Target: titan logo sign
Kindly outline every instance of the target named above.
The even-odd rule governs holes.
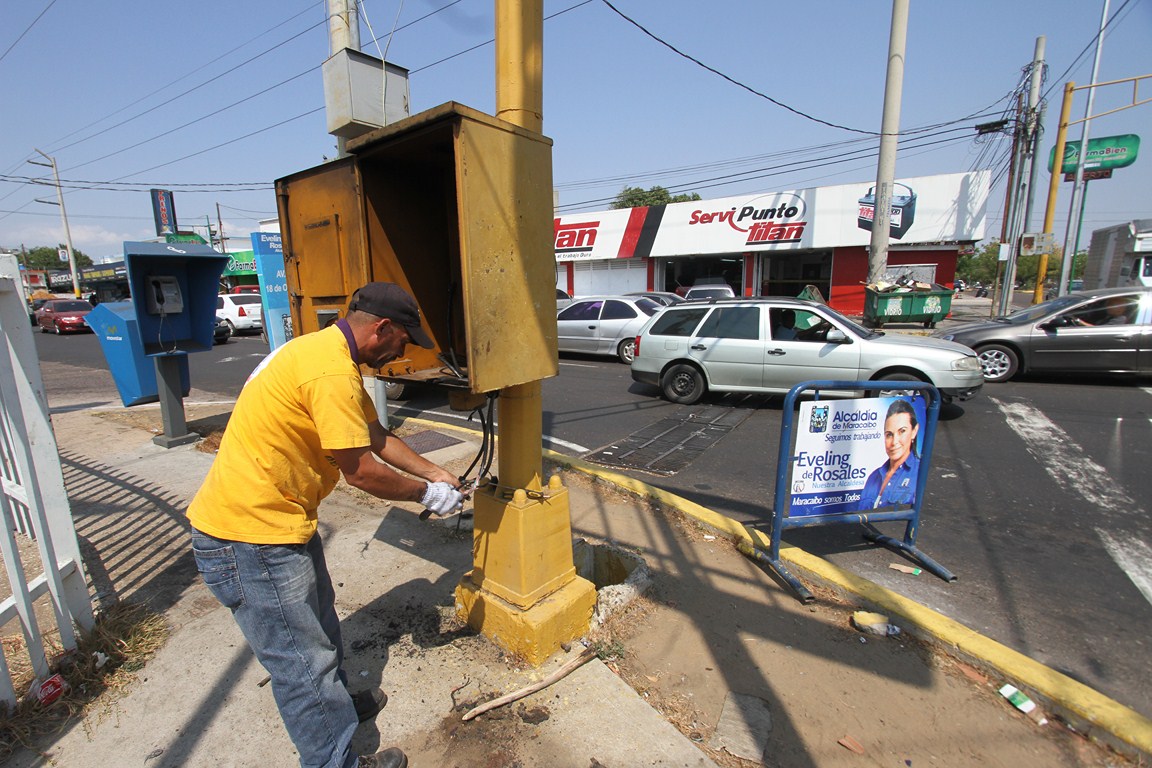
[[[590,251],[595,244],[599,221],[595,221],[561,224],[559,219],[554,219],[555,237],[555,250],[557,254]]]
[[[807,224],[805,220],[806,207],[802,197],[790,194],[780,194],[751,199],[745,206],[715,211],[695,210],[690,216],[689,225],[727,224],[731,228],[745,235],[745,244],[800,242]]]

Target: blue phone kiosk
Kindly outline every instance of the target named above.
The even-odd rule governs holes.
[[[157,394],[161,407],[164,431],[152,441],[167,448],[195,441],[200,436],[188,432],[181,397],[187,393],[187,354],[209,350],[213,347],[213,331],[219,280],[230,258],[206,245],[185,243],[124,242],[124,257],[137,333],[142,348],[135,351],[153,359],[156,374]]]
[[[128,282],[136,310],[140,335],[144,345],[144,353],[149,356],[168,355],[180,352],[197,352],[209,350],[213,345],[212,333],[220,278],[230,258],[206,245],[185,243],[124,242],[124,251]]]

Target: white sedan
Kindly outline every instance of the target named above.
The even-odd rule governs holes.
[[[626,296],[593,296],[579,298],[557,314],[559,351],[609,355],[615,355],[622,363],[631,364],[634,355],[635,337],[651,316],[662,307],[646,297]]]

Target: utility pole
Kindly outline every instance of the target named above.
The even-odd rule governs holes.
[[[218,219],[218,236],[221,247],[221,252],[227,254],[227,249],[226,240],[223,228],[219,203],[216,203],[216,207]]]
[[[1028,104],[1027,110],[1024,114],[1024,128],[1021,132],[1020,151],[1021,160],[1015,201],[1012,207],[1012,227],[1009,241],[1010,249],[1009,264],[999,299],[997,314],[1006,315],[1010,310],[1022,234],[1029,229],[1033,202],[1041,122],[1039,110],[1046,39],[1041,35],[1036,40],[1032,65]]]
[[[878,163],[875,190],[874,213],[870,242],[868,284],[874,284],[882,279],[887,267],[888,246],[890,235],[891,205],[901,105],[909,0],[893,0],[893,5]]]
[[[1004,315],[1010,287],[1013,283],[1016,269],[1016,256],[1015,245],[1011,236],[1013,229],[1011,224],[1016,212],[1016,185],[1018,170],[1022,157],[1023,130],[1022,126],[1024,113],[1022,97],[1018,97],[1016,118],[1013,130],[1013,139],[1006,190],[1000,240],[1000,249],[1007,249],[1007,257],[1004,261],[1002,272],[1000,259],[997,263],[997,276],[994,291],[994,314]],[[978,132],[982,126],[977,126]]]
[[[38,149],[34,148],[36,152],[49,161],[48,163],[31,160],[27,160],[28,163],[51,168],[53,173],[57,194],[57,198],[61,213],[65,235],[69,267],[71,272],[73,289],[75,298],[79,299],[81,294],[69,225],[66,213],[56,162],[54,158],[49,156]],[[46,202],[51,205],[50,201],[37,200],[37,202]]]
[[[360,51],[360,41],[357,0],[328,0],[328,10],[330,49],[331,56],[346,48],[356,51]],[[338,158],[347,156],[345,137],[337,137]]]
[[[1082,125],[1081,141],[1075,173],[1075,178],[1065,235],[1063,259],[1057,295],[1064,295],[1067,291],[1072,263],[1079,243],[1080,230],[1083,216],[1084,200],[1086,196],[1086,183],[1083,178],[1083,171],[1088,147],[1090,122],[1096,88],[1090,87]],[[1096,47],[1090,85],[1095,85],[1097,81],[1108,14],[1109,0],[1104,0],[1099,32],[1096,42]],[[1080,203],[1079,217],[1075,215],[1078,198]],[[1053,163],[1062,163],[1062,159],[1056,158]]]

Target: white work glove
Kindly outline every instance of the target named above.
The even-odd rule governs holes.
[[[462,506],[464,497],[457,489],[447,482],[427,483],[427,489],[420,503],[431,513],[441,517],[451,513]]]

